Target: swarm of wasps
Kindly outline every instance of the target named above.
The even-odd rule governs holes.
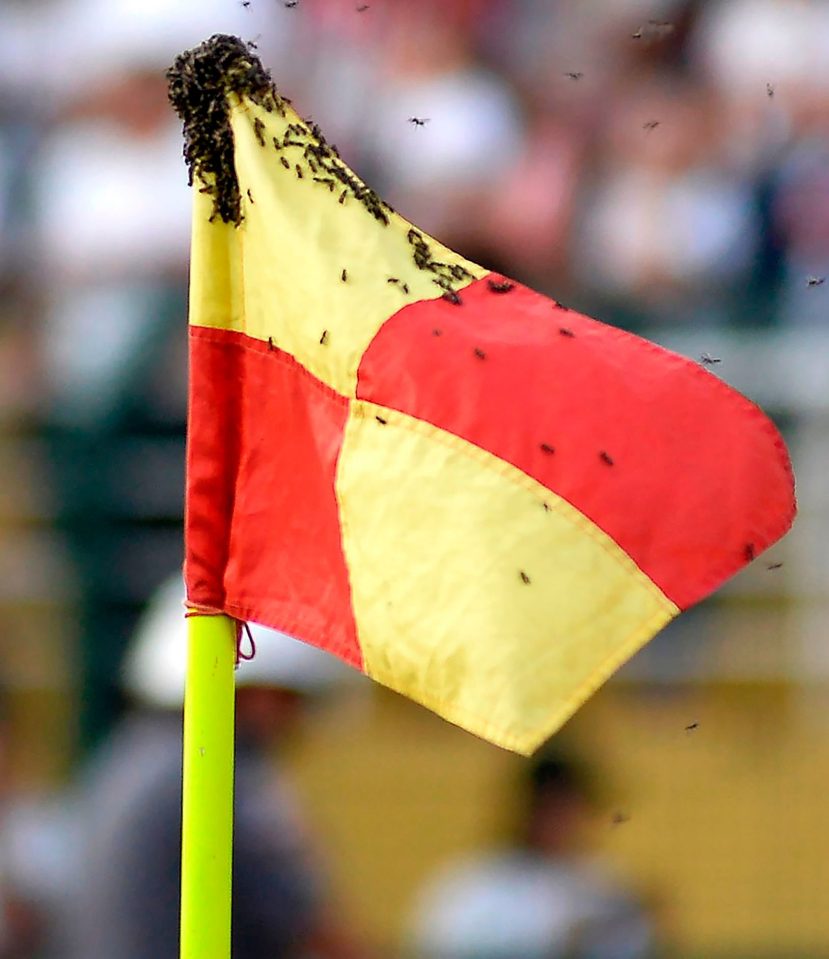
[[[179,55],[167,73],[169,99],[184,125],[184,157],[188,167],[190,186],[197,179],[204,183],[200,190],[213,196],[214,215],[229,223],[239,224],[242,220],[240,191],[233,156],[233,137],[230,125],[227,98],[229,92],[243,92],[253,101],[284,111],[284,100],[274,95],[269,75],[241,41],[231,36],[217,35],[199,46]]]
[[[262,65],[252,45],[232,36],[217,34],[197,47],[179,55],[167,73],[170,101],[184,124],[184,156],[188,166],[190,185],[197,179],[205,184],[200,190],[212,196],[214,207],[212,216],[237,226],[243,221],[240,191],[234,162],[233,135],[230,123],[228,93],[243,96],[270,113],[285,117],[290,100],[278,92],[269,73]],[[276,151],[282,168],[297,178],[338,193],[338,203],[343,206],[348,199],[357,200],[382,226],[388,226],[393,208],[350,171],[342,161],[335,145],[328,143],[318,125],[308,119],[288,123],[282,137],[267,138],[265,122],[255,116],[252,130],[260,147]],[[417,229],[411,227],[407,236],[414,264],[420,269],[434,274],[433,281],[441,288],[443,297],[456,306],[462,303],[455,284],[474,279],[473,275],[461,265],[444,263],[434,257],[429,243]],[[344,268],[341,278],[345,283],[348,275]],[[253,204],[253,199],[248,190],[248,201]]]

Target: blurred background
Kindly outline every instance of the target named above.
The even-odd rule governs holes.
[[[343,0],[199,0],[0,0],[0,545],[0,929],[19,930],[16,956],[47,955],[36,933],[67,880],[58,824],[63,790],[125,709],[118,671],[136,622],[152,591],[181,565],[189,197],[178,122],[166,101],[164,71],[176,53],[218,31],[253,39],[281,90],[337,144],[345,160],[409,219],[469,257],[607,322],[635,331],[701,362],[764,407],[785,433],[797,474],[800,515],[791,535],[649,645],[570,722],[559,739],[590,763],[601,788],[591,841],[648,906],[664,955],[685,959],[791,959],[829,956],[829,831],[824,822],[829,780],[829,294],[829,5],[821,0]],[[480,742],[378,687],[360,710],[319,710],[284,757],[326,851],[345,913],[379,955],[400,955],[419,888],[442,864],[500,841],[517,815],[515,784],[526,762]]]

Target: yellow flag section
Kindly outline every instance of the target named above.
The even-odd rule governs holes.
[[[345,552],[351,576],[353,604],[367,674],[496,744],[529,754],[555,730],[633,653],[679,612],[616,544],[573,507],[508,463],[454,435],[407,416],[359,402],[352,405],[336,479]]]
[[[330,175],[330,165],[346,169],[337,159],[324,164],[306,148],[315,141],[309,128],[290,107],[270,112],[247,99],[232,98],[230,113],[243,218],[239,226],[210,221],[214,203],[209,193],[196,193],[191,270],[191,323],[238,331],[290,354],[323,383],[345,396],[355,396],[358,366],[369,343],[385,320],[407,304],[443,296],[448,288],[459,289],[488,272],[418,231],[388,207],[378,207],[378,214],[389,222],[384,229],[354,194],[366,186],[348,170],[351,186]],[[438,272],[418,268],[413,257],[417,244],[428,242],[428,256],[441,264]]]

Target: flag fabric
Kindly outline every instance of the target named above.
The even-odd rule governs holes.
[[[345,165],[314,124],[299,118],[245,43],[219,35],[179,58],[171,73],[171,98],[185,121],[185,153],[195,177],[190,303],[190,401],[188,435],[185,576],[190,607],[274,627],[328,650],[379,681],[494,743],[526,754],[538,747],[624,662],[677,614],[705,597],[785,533],[795,514],[793,476],[783,440],[763,412],[701,365],[568,308],[462,258],[394,212]]]

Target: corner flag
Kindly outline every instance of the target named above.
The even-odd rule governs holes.
[[[698,364],[577,312],[462,258],[397,214],[351,171],[313,123],[300,119],[245,43],[221,34],[179,57],[170,74],[172,101],[185,123],[185,152],[195,184],[190,303],[191,372],[187,480],[185,579],[191,608],[275,627],[334,653],[370,676],[503,747],[529,754],[565,721],[615,670],[678,613],[705,597],[785,533],[795,513],[792,470],[781,436],[762,411]]]

